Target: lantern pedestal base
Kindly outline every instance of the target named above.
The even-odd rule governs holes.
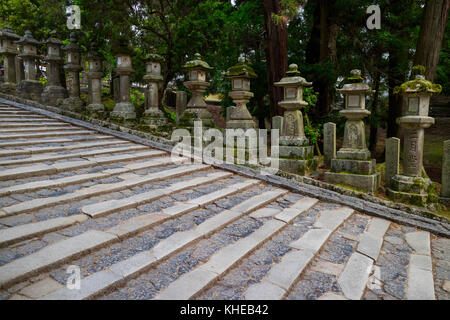
[[[195,121],[202,121],[202,124],[203,128],[211,128],[215,126],[213,121],[212,116],[209,111],[205,108],[189,108],[184,111],[184,112],[179,123],[179,127],[193,130]]]
[[[300,159],[293,159],[279,158],[279,169],[286,172],[291,173],[302,176],[306,176],[317,170],[318,167],[321,161],[319,157],[316,156],[306,160]]]
[[[428,178],[408,176],[398,174],[391,179],[391,188],[387,188],[387,194],[389,198],[395,202],[399,202],[419,206],[423,206],[431,202],[437,202],[437,196],[433,195],[434,190],[432,181]]]
[[[21,98],[29,100],[33,100],[38,101],[40,98],[44,88],[43,89],[43,84],[36,80],[24,80],[19,83],[19,84],[16,89],[16,91]]]
[[[374,194],[380,185],[381,180],[381,176],[379,173],[368,175],[357,174],[351,173],[342,172],[338,173],[332,172],[325,172],[325,181],[329,183],[338,184],[355,188],[360,190],[366,192]]]
[[[95,113],[100,114],[105,112],[105,106],[102,104],[89,104],[86,108],[89,113],[93,114]]]
[[[312,146],[299,147],[297,146],[279,146],[279,156],[282,158],[298,158],[302,160],[306,160],[312,158],[314,155],[314,147]]]
[[[63,100],[61,104],[58,105],[61,109],[73,112],[82,112],[84,109],[85,102],[80,98],[78,97],[70,97],[68,98]]]
[[[168,122],[168,120],[165,115],[163,111],[153,108],[151,108],[146,110],[142,119],[141,120],[141,127],[147,127],[145,128],[156,130],[161,127],[166,126],[167,126]]]
[[[12,94],[15,93],[17,86],[15,83],[5,82],[4,83],[0,83],[0,92],[8,94]]]
[[[123,103],[119,103],[115,105],[113,112],[111,112],[110,116],[118,118],[121,118],[125,120],[132,120],[136,119],[135,107],[132,103],[124,102]]]
[[[60,102],[68,97],[68,94],[66,89],[60,86],[49,86],[44,89],[44,90],[39,101],[42,104],[53,106],[57,106],[59,101]]]
[[[337,153],[337,157],[338,159],[357,160],[363,161],[370,160],[371,155],[369,150],[367,149],[359,149],[341,148]]]
[[[450,207],[450,198],[439,197],[438,201],[440,201],[438,202],[448,207]]]
[[[359,160],[335,159],[331,159],[331,171],[336,173],[343,172],[348,172],[366,175],[376,174],[376,160],[366,160],[368,161]]]
[[[250,129],[255,129],[256,127],[256,125],[254,121],[252,120],[230,120],[226,122],[226,128],[233,129],[245,129],[243,130]]]

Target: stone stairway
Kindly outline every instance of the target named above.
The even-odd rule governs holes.
[[[420,230],[361,214],[347,207],[318,200],[204,164],[192,164],[188,159],[171,156],[165,152],[32,113],[10,105],[0,104],[0,299],[238,299],[449,299],[450,240]],[[66,285],[71,278],[75,265],[81,276],[80,289],[69,289]]]

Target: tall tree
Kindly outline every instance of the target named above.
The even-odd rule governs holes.
[[[288,39],[287,28],[287,18],[281,15],[282,11],[281,0],[264,0],[264,13],[267,45],[266,46],[267,76],[271,110],[270,111],[271,116],[283,115],[283,110],[277,103],[283,99],[283,92],[282,88],[275,87],[274,83],[280,80],[285,74],[287,70],[287,43]]]
[[[417,48],[414,60],[414,65],[422,65],[426,67],[425,77],[430,81],[434,81],[436,75],[442,43],[446,27],[450,4],[450,0],[427,0],[423,13],[419,37],[417,43]]]

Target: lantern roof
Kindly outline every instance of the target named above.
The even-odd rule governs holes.
[[[424,75],[426,70],[424,66],[414,66],[412,69],[412,74],[415,74],[414,79],[411,80],[404,83],[398,87],[394,88],[394,94],[416,93],[423,92],[427,92],[432,94],[435,93],[439,94],[442,90],[442,86],[439,84],[434,84],[430,81],[426,79]]]
[[[226,77],[231,78],[239,77],[250,78],[257,78],[257,76],[253,69],[245,63],[245,59],[242,57],[240,57],[237,64],[229,68],[226,74]]]
[[[300,76],[300,72],[298,70],[298,65],[296,64],[291,64],[289,67],[288,71],[286,72],[286,76],[279,81],[281,82],[277,82],[273,84],[276,86],[286,87],[293,86],[311,86],[313,82],[310,82],[306,81],[306,79]]]
[[[164,58],[162,56],[155,53],[150,53],[145,56],[145,61],[150,62],[163,62],[164,60]]]
[[[343,93],[355,93],[359,94],[364,93],[373,93],[373,91],[368,85],[364,83],[365,78],[362,76],[362,72],[358,69],[355,69],[350,72],[350,75],[346,80],[347,83],[340,89],[337,90],[338,92]]]
[[[62,45],[62,42],[60,40],[56,38],[56,31],[54,30],[50,32],[50,38],[45,41],[44,43],[49,44]]]
[[[190,61],[189,61],[182,67],[185,69],[195,69],[193,68],[201,69],[205,71],[209,71],[214,69],[208,65],[208,63],[202,60],[202,56],[198,53],[197,52],[194,56],[194,60]]]
[[[10,39],[19,40],[20,38],[20,36],[14,33],[13,29],[9,26],[5,26],[3,30],[0,29],[0,39]]]
[[[63,49],[65,51],[80,52],[82,51],[81,47],[78,46],[76,42],[77,42],[77,35],[75,32],[71,32],[73,33],[70,33],[70,43],[64,46]]]
[[[98,50],[97,44],[94,42],[92,42],[89,47],[89,50],[86,57],[89,60],[103,60],[103,57]]]
[[[15,42],[18,44],[23,44],[21,45],[31,44],[36,46],[41,45],[41,42],[33,38],[31,31],[27,30],[24,35],[24,36],[20,38],[21,39]]]

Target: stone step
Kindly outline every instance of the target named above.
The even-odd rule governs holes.
[[[95,141],[90,143],[86,143],[70,144],[62,146],[56,147],[45,147],[41,148],[37,147],[31,148],[26,148],[18,150],[19,149],[12,149],[0,150],[0,157],[7,157],[21,155],[39,154],[41,153],[56,152],[68,150],[74,150],[86,148],[98,147],[114,145],[125,144],[131,144],[131,142],[124,140],[116,140],[112,139],[112,140],[103,141],[99,142]]]
[[[20,258],[0,267],[0,288],[8,286],[12,283],[19,281],[36,274],[40,271],[53,265],[59,263],[66,261],[82,254],[99,248],[106,245],[111,242],[117,241],[117,237],[109,233],[95,230],[90,230],[78,236],[52,244],[30,255]]]
[[[84,221],[88,219],[88,217],[81,214],[67,217],[61,217],[39,222],[27,224],[0,230],[0,247],[4,247],[15,243],[35,237],[40,235],[58,230]]]
[[[54,132],[34,133],[30,133],[26,135],[22,134],[0,135],[0,140],[24,139],[30,138],[47,137],[62,136],[83,135],[89,135],[98,133],[94,131],[82,130],[75,130],[73,131],[63,131],[65,132],[58,131]]]
[[[82,136],[77,138],[47,139],[33,139],[20,141],[6,142],[0,142],[0,148],[13,147],[17,147],[29,145],[49,144],[52,143],[67,143],[83,141],[93,141],[100,140],[104,141],[113,139],[117,138],[112,136],[94,135],[88,135],[86,136]]]
[[[17,114],[9,114],[6,116],[7,118],[16,119],[16,118],[21,119],[31,120],[38,119],[47,119],[47,117],[35,114],[29,114],[25,115]],[[4,118],[5,117],[1,117],[0,115],[0,118]]]
[[[28,212],[73,201],[77,201],[104,194],[114,192],[125,190],[131,188],[148,183],[154,182],[169,178],[172,178],[191,173],[208,169],[211,166],[205,165],[192,165],[149,174],[140,178],[127,180],[121,182],[109,184],[100,184],[84,188],[71,193],[69,193],[59,196],[35,199],[18,203],[7,207],[3,207],[0,211],[0,217],[5,217]]]
[[[54,174],[62,172],[84,168],[92,166],[101,165],[124,161],[129,161],[165,155],[165,152],[159,151],[147,151],[145,152],[137,153],[133,155],[121,155],[106,157],[90,157],[85,160],[73,161],[69,161],[61,163],[56,163],[51,165],[43,164],[35,164],[31,166],[21,167],[0,171],[0,181],[5,180],[24,178],[27,177]]]
[[[161,261],[171,256],[198,240],[214,233],[222,229],[237,220],[241,217],[252,212],[254,208],[261,207],[271,202],[288,193],[286,190],[276,189],[248,199],[245,201],[253,204],[252,206],[242,206],[239,208],[234,207],[229,210],[225,210],[210,218],[193,229],[186,231],[177,233],[163,240],[156,246],[149,251],[144,251],[132,257],[117,263],[111,266],[106,270],[95,273],[81,280],[80,286],[80,290],[71,290],[64,288],[49,294],[41,298],[43,300],[80,300],[92,298],[101,294],[107,290],[124,282],[151,267]],[[168,211],[174,217],[189,212],[198,208],[198,204],[189,206],[185,203],[180,205],[176,205],[161,212],[164,220]],[[109,231],[118,236],[123,238],[130,235],[134,235],[138,231],[142,231],[142,226],[138,224],[131,225],[128,221],[128,225],[121,228],[114,228]],[[145,228],[154,223],[150,222],[146,225],[144,221]]]
[[[16,110],[8,110],[0,109],[0,117],[6,115],[12,115],[10,114],[19,115],[32,115],[33,113],[28,111]]]
[[[37,122],[38,123],[42,121],[49,122],[60,122],[59,120],[47,118],[37,119],[30,119],[12,118],[10,117],[6,118],[0,117],[0,123],[9,122],[22,122],[33,123]]]
[[[149,147],[130,143],[129,145],[121,147],[113,148],[98,149],[91,151],[80,152],[64,154],[50,153],[46,153],[35,155],[33,155],[28,158],[8,160],[0,161],[0,165],[12,165],[29,164],[49,161],[53,161],[65,159],[76,158],[85,158],[90,156],[128,152],[134,151],[151,150]]]
[[[36,127],[23,129],[19,128],[6,128],[8,129],[1,128],[0,130],[0,134],[5,133],[24,133],[33,132],[62,131],[78,130],[81,128],[70,126],[63,126],[57,127],[59,126],[53,127],[45,127],[39,126],[41,127]]]
[[[172,164],[179,164],[189,161],[185,158],[167,157],[162,157],[158,158],[155,158],[145,162],[129,164],[122,168],[112,169],[108,169],[102,172],[77,175],[56,179],[44,180],[6,187],[0,189],[0,196],[6,196],[12,194],[22,193],[34,191],[41,189],[63,187],[69,185],[82,183],[96,179],[103,179],[112,176],[155,167],[171,165]]]
[[[389,221],[377,218],[373,218],[369,223],[358,244],[357,251],[353,253],[343,271],[338,279],[338,283],[345,297],[352,300],[359,300],[362,298],[375,262],[377,261],[383,242],[384,236],[390,225]]]
[[[284,220],[273,219],[265,222],[263,226],[248,236],[218,251],[205,263],[179,278],[173,282],[166,288],[159,293],[154,299],[159,300],[184,300],[193,299],[201,293],[213,282],[222,276],[244,258],[260,247],[265,243],[290,224],[294,219],[317,203],[311,199],[309,208],[305,203],[298,207],[292,206],[284,210],[279,214]]]
[[[44,127],[49,127],[68,126],[72,126],[71,124],[62,122],[51,122],[31,123],[22,123],[18,122],[12,123],[1,123],[0,121],[0,128],[25,128]]]
[[[330,237],[332,233],[348,219],[355,210],[344,207],[343,208],[332,210],[325,210],[321,211],[313,229],[308,230],[300,239],[293,242],[289,245],[293,250],[285,255],[278,264],[274,265],[262,281],[249,287],[246,292],[245,299],[250,300],[279,300],[287,296],[292,287],[293,287],[303,272]],[[302,199],[297,203],[308,211],[308,202],[303,203]],[[311,202],[316,199],[312,199]]]
[[[434,282],[431,252],[430,236],[429,232],[420,232],[411,232],[406,234],[405,238],[408,244],[415,251],[409,255],[410,261],[407,280],[408,285],[407,290],[407,300],[435,300],[436,298],[434,288]]]
[[[85,206],[81,208],[81,212],[93,218],[97,218],[118,211],[133,208],[143,204],[148,203],[175,192],[179,192],[187,189],[196,187],[203,184],[210,183],[216,180],[231,177],[233,173],[225,172],[217,172],[219,173],[209,175],[205,177],[194,178],[193,180],[173,184],[168,187],[154,190],[118,200],[110,200]],[[220,191],[231,194],[237,191],[234,189],[227,188]],[[215,198],[217,192],[212,194],[211,199]],[[205,196],[197,201],[205,201]]]

